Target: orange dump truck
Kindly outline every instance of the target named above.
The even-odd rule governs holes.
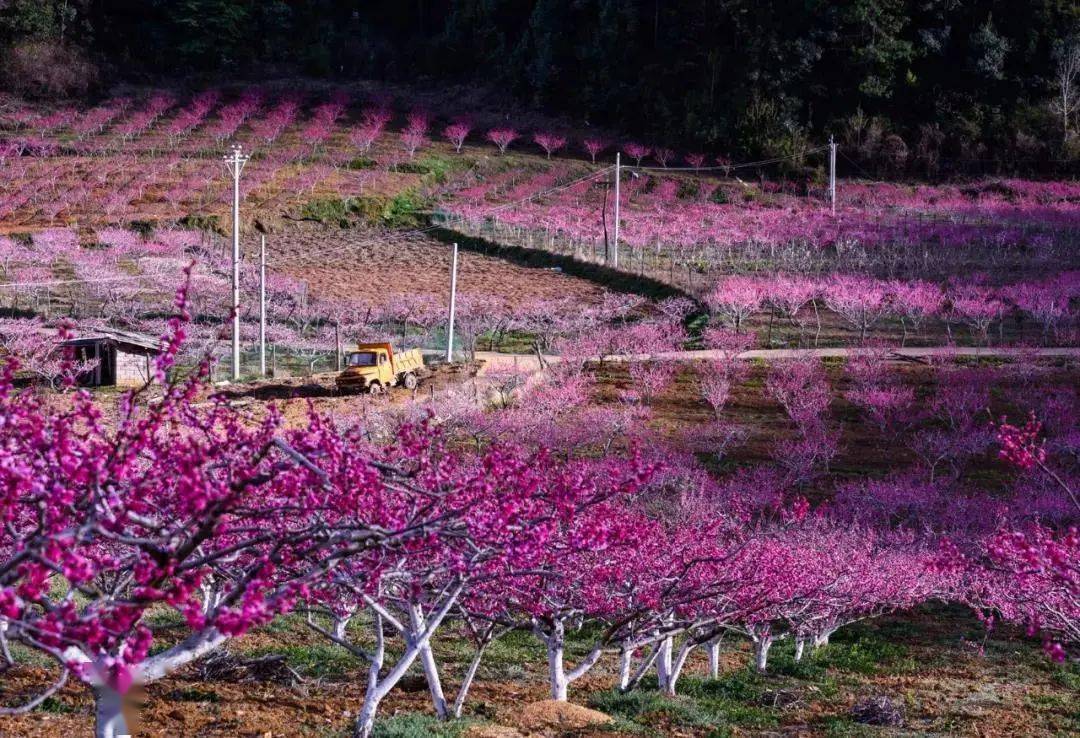
[[[424,368],[424,362],[420,349],[410,349],[396,354],[389,342],[379,343],[360,343],[356,349],[347,355],[346,367],[336,378],[337,389],[343,392],[359,392],[380,393],[391,387],[400,385],[412,390],[417,386],[420,374]]]

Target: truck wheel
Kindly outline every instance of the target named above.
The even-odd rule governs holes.
[[[415,374],[411,372],[405,374],[404,379],[404,386],[410,390],[414,390],[418,385],[418,380]]]
[[[369,394],[374,395],[380,395],[384,392],[384,388],[380,383],[376,381],[371,383],[368,388]]]

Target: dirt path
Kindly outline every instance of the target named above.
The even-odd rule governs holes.
[[[896,360],[923,360],[938,357],[957,357],[1008,358],[1013,357],[1064,358],[1080,358],[1080,347],[1024,348],[998,347],[909,347],[889,349],[890,356]],[[760,359],[769,360],[779,360],[806,357],[841,358],[860,353],[861,349],[837,347],[813,349],[757,349],[741,352],[736,358],[746,360]],[[482,376],[489,371],[514,367],[527,372],[534,372],[541,369],[538,357],[534,354],[505,354],[493,352],[476,352],[476,358],[484,363],[477,375]],[[653,360],[686,361],[697,361],[723,358],[726,354],[716,350],[694,350],[651,354],[612,356],[605,360],[615,362]],[[561,358],[556,355],[544,355],[545,363],[557,363]]]

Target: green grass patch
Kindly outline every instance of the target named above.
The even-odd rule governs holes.
[[[434,154],[428,154],[398,165],[398,172],[419,174],[423,176],[428,183],[443,184],[451,172],[463,170],[469,168],[466,160],[460,157],[447,157]]]
[[[709,198],[711,202],[722,205],[731,203],[731,199],[725,187],[719,186],[710,194]]]
[[[41,712],[51,714],[69,714],[77,712],[77,708],[67,704],[54,696],[50,696],[35,708],[37,712]]]
[[[864,738],[881,735],[882,730],[854,722],[849,716],[829,716],[822,721],[823,734],[829,738]]]
[[[1055,665],[1052,675],[1053,681],[1061,686],[1074,691],[1080,694],[1080,664],[1073,663],[1064,665]]]
[[[431,203],[414,191],[406,190],[394,196],[385,206],[380,214],[380,220],[383,225],[392,228],[413,228],[425,225],[428,219],[426,213],[430,208]]]
[[[696,199],[700,192],[700,186],[698,180],[693,178],[678,180],[677,198],[682,200],[691,199]]]
[[[775,727],[778,723],[778,710],[761,705],[762,694],[765,690],[765,679],[748,671],[732,673],[716,680],[685,676],[679,681],[678,696],[670,698],[647,686],[623,695],[616,691],[593,694],[589,706],[621,719],[645,726],[669,725],[713,729],[716,735],[728,735],[727,730],[734,727],[761,729]]]
[[[481,666],[482,672],[496,678],[522,678],[526,674],[523,665],[542,664],[546,657],[544,647],[534,635],[526,631],[512,631],[491,644],[485,653]]]
[[[285,656],[288,664],[300,674],[307,677],[334,680],[341,680],[346,676],[357,671],[361,665],[347,650],[328,642],[318,642],[313,644],[299,645],[283,645],[244,651],[245,656],[253,658],[274,654],[280,654]]]
[[[828,646],[813,654],[810,666],[818,665],[828,668],[833,668],[865,675],[876,673],[885,667],[893,671],[917,671],[918,663],[910,655],[907,647],[872,630],[854,626],[839,631]],[[783,655],[777,661],[783,662]]]
[[[654,691],[636,690],[626,694],[615,692],[606,692],[595,695],[589,701],[589,706],[607,714],[620,717],[632,722],[649,725],[670,723],[677,726],[707,728],[716,726],[721,717],[703,709],[692,700],[682,696],[672,698],[666,697]]]
[[[355,213],[354,206],[352,198],[317,198],[308,201],[301,207],[301,217],[307,219],[314,220],[324,224],[337,225],[341,227],[348,227],[349,217]]]
[[[431,205],[430,201],[413,190],[405,190],[392,197],[376,196],[340,198],[334,197],[320,197],[309,200],[301,207],[300,217],[327,225],[348,228],[356,221],[362,221],[372,225],[381,225],[391,228],[411,228],[427,224],[427,214]]]
[[[225,231],[218,216],[214,215],[189,214],[177,220],[177,225],[181,228],[208,231],[220,234],[225,236]]]
[[[440,722],[434,717],[419,714],[409,713],[394,716],[377,722],[373,734],[375,738],[458,738],[469,725],[469,721],[462,721]]]

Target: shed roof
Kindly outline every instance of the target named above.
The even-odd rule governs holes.
[[[134,332],[110,328],[95,328],[84,332],[80,332],[78,336],[63,342],[63,345],[83,345],[97,341],[105,340],[112,341],[120,345],[127,345],[150,351],[161,352],[161,342],[159,338]]]

